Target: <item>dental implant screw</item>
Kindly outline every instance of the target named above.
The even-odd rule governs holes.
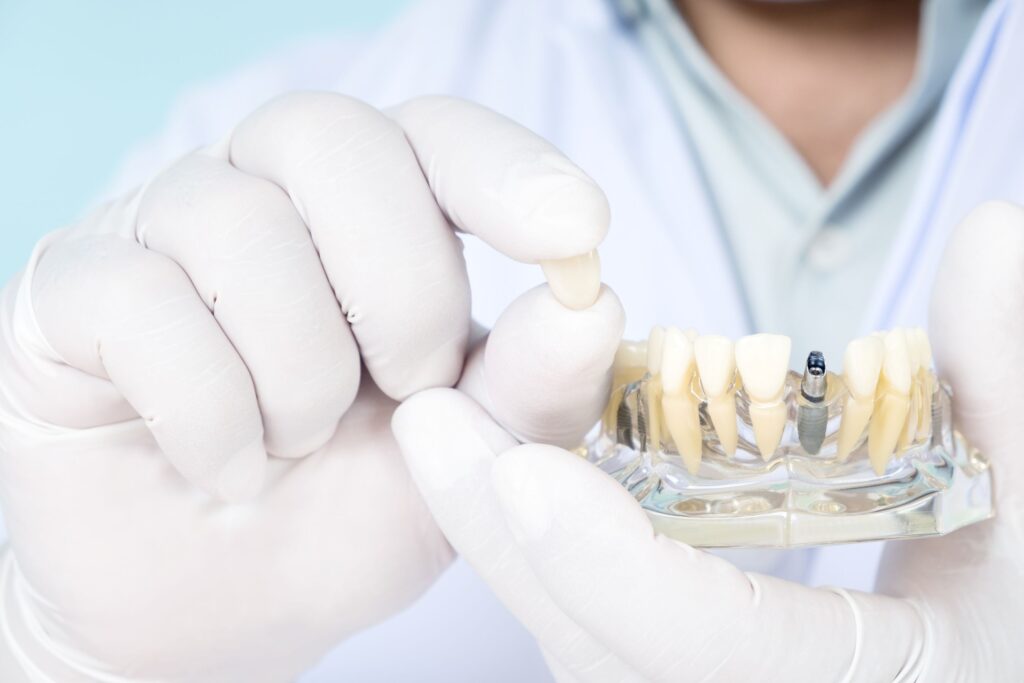
[[[815,456],[820,450],[825,437],[828,418],[828,407],[824,402],[827,389],[826,366],[824,356],[821,351],[812,351],[808,356],[800,387],[802,400],[798,403],[797,430],[800,443],[805,452]]]

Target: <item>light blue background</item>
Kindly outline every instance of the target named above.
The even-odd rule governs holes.
[[[43,234],[73,220],[106,185],[124,154],[140,139],[159,130],[176,95],[191,83],[213,78],[264,54],[316,34],[372,29],[394,15],[408,0],[177,0],[170,2],[127,0],[0,0],[0,283],[6,282],[24,263],[34,242]]]

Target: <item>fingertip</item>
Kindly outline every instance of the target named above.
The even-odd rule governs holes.
[[[610,289],[603,287],[594,306],[578,311],[568,309],[556,300],[548,286],[540,286],[524,294],[502,314],[490,336],[485,350],[484,371],[487,393],[496,417],[525,441],[539,441],[569,448],[577,446],[581,438],[596,422],[607,401],[610,372],[626,320],[620,302]]]
[[[461,375],[468,342],[469,327],[468,320],[464,327],[459,322],[454,324],[459,326],[458,334],[449,337],[431,349],[423,351],[408,359],[408,366],[401,372],[394,366],[378,369],[375,373],[375,380],[383,392],[395,401],[403,401],[416,393],[436,388],[449,388],[455,385]]]

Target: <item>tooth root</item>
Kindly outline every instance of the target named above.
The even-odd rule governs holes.
[[[913,328],[908,331],[908,341],[918,359],[918,367],[917,386],[919,401],[918,406],[916,430],[913,441],[921,441],[930,439],[932,430],[931,423],[931,406],[934,387],[934,379],[931,371],[932,355],[930,342],[925,331],[920,328]]]
[[[874,409],[874,399],[860,400],[851,396],[847,398],[841,418],[837,441],[837,457],[840,462],[846,461],[853,450],[856,446],[867,427]]]
[[[790,338],[780,335],[757,334],[741,338],[735,345],[735,362],[750,400],[749,410],[756,444],[763,458],[769,459],[778,448],[784,431],[787,417],[787,409],[783,397],[791,347]]]
[[[677,328],[669,328],[664,332],[661,365],[661,377],[663,390],[662,409],[666,427],[690,474],[695,474],[699,468],[702,452],[702,434],[699,420],[698,401],[691,389],[696,369],[693,345],[689,338]]]
[[[570,309],[579,310],[585,309],[594,304],[600,292],[600,261],[596,249],[585,254],[564,259],[543,261],[540,264],[553,294],[558,301]]]
[[[889,460],[895,451],[910,407],[910,401],[909,397],[890,393],[886,393],[876,401],[874,413],[869,429],[868,444],[869,459],[873,468],[877,474],[881,475],[885,470]]]
[[[910,409],[912,385],[911,360],[905,333],[901,330],[894,330],[884,334],[883,341],[885,351],[875,405],[874,414],[869,429],[868,446],[869,458],[873,467],[878,474],[883,473],[889,460],[897,448]]]
[[[884,358],[884,343],[880,336],[872,335],[853,340],[848,345],[844,354],[843,369],[843,378],[849,394],[846,400],[841,418],[837,444],[837,457],[840,462],[845,461],[856,446],[867,427],[874,409],[875,395]]]
[[[758,405],[751,402],[749,411],[756,444],[763,459],[767,461],[773,456],[781,442],[787,419],[787,409],[786,404],[780,401],[779,403]]]
[[[908,408],[907,415],[898,440],[896,448],[896,452],[901,452],[914,443],[917,435],[920,409],[920,388],[919,383],[915,380],[908,403]]]
[[[922,378],[921,387],[921,409],[918,415],[918,420],[917,433],[916,437],[918,441],[930,439],[932,434],[932,406],[934,387],[933,380],[929,370],[926,370],[925,376]]]
[[[724,453],[730,457],[735,455],[738,443],[737,416],[735,398],[735,392],[731,390],[725,394],[708,400],[707,407],[708,414],[711,420]]]
[[[662,399],[662,406],[666,426],[671,437],[688,470],[692,474],[696,474],[700,465],[702,454],[702,434],[699,421],[698,403],[693,395],[674,395],[665,393]]]
[[[707,411],[724,452],[729,456],[735,455],[738,437],[735,397],[736,367],[733,340],[717,335],[697,336],[694,342],[695,358],[702,388],[707,398]]]

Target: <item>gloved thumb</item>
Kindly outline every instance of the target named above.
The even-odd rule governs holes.
[[[475,348],[468,359],[459,388],[482,404],[500,424],[522,441],[546,443],[571,448],[578,446],[587,431],[595,425],[608,398],[611,368],[624,327],[624,312],[616,294],[603,286],[595,304],[585,310],[572,310],[559,303],[547,285],[541,285],[523,294],[504,311],[486,340]]]
[[[1012,442],[1018,430],[1019,415],[1024,411],[1024,208],[1005,202],[987,202],[974,209],[952,234],[939,269],[930,309],[930,333],[940,374],[953,386],[957,425],[981,452],[994,454]],[[1019,468],[1019,474],[1024,477],[1024,469],[1018,457],[997,464],[1002,476],[1008,468]]]

